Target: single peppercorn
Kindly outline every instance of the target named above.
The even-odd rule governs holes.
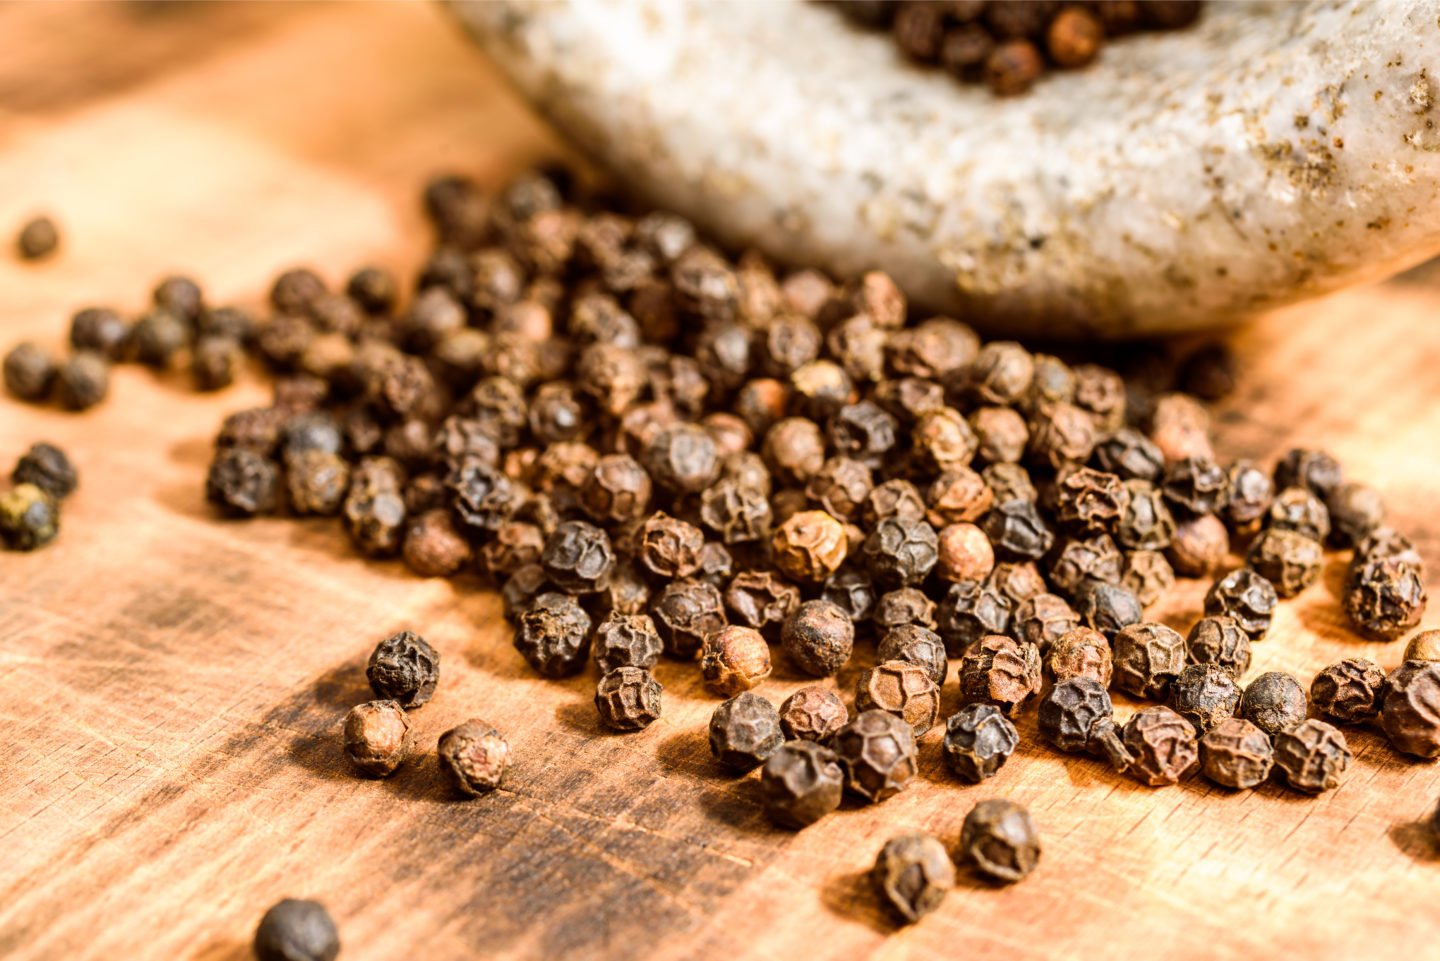
[[[753,687],[771,673],[771,660],[769,646],[757,630],[739,625],[727,625],[707,635],[702,644],[700,655],[701,673],[707,687],[716,694],[729,697]]]
[[[52,254],[59,246],[60,236],[57,225],[52,218],[43,215],[34,217],[24,223],[16,238],[16,249],[23,260],[40,260]]]
[[[373,777],[389,776],[410,754],[413,744],[413,739],[410,722],[403,707],[394,700],[377,700],[357,705],[351,709],[343,722],[343,739],[345,752],[353,764],[363,773]]]
[[[1165,470],[1160,486],[1165,498],[1179,510],[1190,516],[1207,515],[1223,509],[1229,497],[1229,474],[1208,457],[1188,457],[1171,465]]]
[[[56,378],[57,368],[53,357],[45,350],[34,343],[22,342],[14,347],[6,354],[3,365],[3,373],[6,389],[22,400],[34,402],[42,401],[48,396]]]
[[[333,516],[339,511],[346,495],[350,476],[350,467],[344,459],[335,454],[313,449],[288,459],[285,474],[286,491],[291,509],[299,515]]]
[[[1318,794],[1338,786],[1339,779],[1353,758],[1343,734],[1337,729],[1324,721],[1309,719],[1273,738],[1274,750],[1274,763],[1288,785],[1294,789],[1305,793]]]
[[[1126,553],[1120,584],[1132,592],[1144,608],[1158,602],[1175,584],[1175,572],[1163,553],[1156,551],[1141,550]]]
[[[78,476],[75,468],[66,454],[57,446],[43,442],[33,444],[17,462],[11,474],[11,481],[15,484],[32,484],[42,490],[58,503],[73,493],[78,484]]]
[[[766,813],[779,824],[796,829],[805,828],[838,808],[843,795],[844,773],[834,752],[827,747],[807,740],[798,740],[781,745],[764,763],[760,777],[761,794]]]
[[[1103,755],[1117,771],[1124,771],[1134,760],[1124,744],[1113,716],[1113,707],[1108,691],[1092,677],[1075,677],[1056,683],[1040,702],[1038,715],[1040,735],[1057,748],[1068,753],[1089,752]]]
[[[1142,621],[1143,609],[1135,595],[1128,589],[1119,585],[1093,581],[1085,587],[1079,599],[1078,611],[1084,624],[1098,631],[1108,639],[1126,627]]]
[[[785,620],[781,632],[781,643],[788,657],[804,673],[821,677],[837,673],[849,659],[853,649],[854,637],[854,624],[839,606],[824,600],[811,600],[798,605]]]
[[[644,520],[639,532],[638,556],[645,568],[655,575],[666,578],[689,577],[699,569],[701,552],[705,544],[703,532],[697,527],[663,512],[657,512]]]
[[[948,674],[949,666],[943,641],[934,631],[916,624],[902,624],[888,630],[877,645],[876,656],[878,662],[899,661],[918,666],[924,670],[937,687],[942,687]]]
[[[1123,572],[1124,558],[1109,535],[1101,534],[1086,538],[1065,540],[1049,560],[1049,581],[1056,591],[1078,601],[1091,585],[1100,583],[1119,584]]]
[[[1320,496],[1304,487],[1289,487],[1281,490],[1272,502],[1267,516],[1269,528],[1273,530],[1288,530],[1302,535],[1317,543],[1325,541],[1329,535],[1331,523],[1328,510]]]
[[[936,612],[937,630],[944,641],[949,656],[962,656],[971,645],[988,635],[1005,633],[1009,629],[1014,603],[986,582],[965,582],[951,585]]]
[[[939,542],[934,528],[920,518],[887,517],[877,523],[865,541],[863,551],[867,568],[877,584],[887,587],[915,586],[922,582],[936,565],[939,555]]]
[[[1235,619],[1223,616],[1210,616],[1201,619],[1192,628],[1186,640],[1188,661],[1192,664],[1217,665],[1237,679],[1248,670],[1252,655],[1250,638]]]
[[[943,748],[945,760],[951,771],[967,782],[978,783],[996,775],[1018,746],[1019,736],[1013,724],[998,707],[990,704],[971,704],[963,707],[947,720]]]
[[[1351,563],[1352,567],[1358,566],[1366,561],[1386,559],[1396,560],[1412,565],[1419,571],[1423,571],[1424,563],[1414,543],[1408,538],[1390,528],[1382,527],[1375,530],[1356,546]]]
[[[400,487],[401,470],[396,462],[387,458],[370,458],[359,462],[352,471],[350,487],[341,509],[344,524],[357,548],[368,556],[386,556],[396,553],[401,548],[406,512],[406,507]]]
[[[962,827],[960,847],[966,857],[980,873],[990,880],[1003,883],[1016,883],[1028,876],[1037,866],[1041,851],[1037,830],[1027,810],[1017,803],[1002,799],[981,801],[967,815]]]
[[[443,734],[438,742],[437,755],[441,769],[456,792],[466,797],[477,797],[495,790],[500,784],[508,767],[510,752],[510,745],[497,729],[481,719],[471,719]]]
[[[576,674],[583,669],[590,647],[591,618],[572,595],[551,591],[538,595],[526,610],[521,613],[513,641],[515,647],[536,672],[547,677],[558,678]]]
[[[982,528],[989,538],[998,557],[1016,560],[1037,560],[1049,551],[1054,542],[1054,535],[1031,499],[1011,499],[1000,502],[986,514],[982,521]]]
[[[713,713],[709,725],[709,742],[712,753],[722,766],[736,773],[745,773],[761,765],[780,747],[784,740],[778,713],[769,701],[751,691],[745,691],[720,704]]]
[[[903,624],[914,624],[933,630],[937,627],[937,604],[918,588],[902,588],[884,593],[877,599],[871,618],[875,630],[882,636],[890,630]]]
[[[541,557],[541,563],[550,579],[563,589],[576,593],[589,593],[598,590],[614,567],[615,557],[609,537],[603,529],[583,521],[574,520],[561,523],[549,537]]]
[[[1392,745],[1402,752],[1424,758],[1440,757],[1440,661],[1407,661],[1389,675],[1384,690],[1381,712],[1381,724]]]
[[[627,613],[612,610],[596,628],[593,643],[595,659],[602,672],[608,673],[622,667],[651,668],[657,661],[662,649],[662,642],[651,618],[643,613]]]
[[[56,376],[56,396],[61,406],[74,411],[86,410],[102,402],[109,391],[109,365],[101,355],[92,351],[78,351],[59,366]]]
[[[1111,644],[1102,633],[1087,627],[1077,627],[1058,638],[1050,648],[1045,663],[1056,682],[1076,677],[1091,677],[1107,688],[1110,684],[1113,669]]]
[[[422,577],[447,577],[455,574],[468,565],[472,557],[471,545],[458,530],[450,512],[444,509],[433,509],[411,518],[407,524],[402,547],[402,557],[409,568]]]
[[[1169,694],[1170,706],[1195,727],[1198,733],[1202,735],[1222,721],[1234,715],[1239,708],[1241,691],[1232,673],[1215,663],[1190,664],[1171,682]]]
[[[1089,459],[1098,440],[1095,424],[1087,412],[1072,404],[1061,402],[1042,409],[1032,415],[1027,457],[1033,465],[1059,472],[1068,465],[1082,464]]]
[[[1229,497],[1221,513],[1222,519],[1237,534],[1253,532],[1268,514],[1274,499],[1275,490],[1271,477],[1252,462],[1242,460],[1234,463],[1229,470]]]
[[[1242,695],[1238,714],[1272,736],[1294,727],[1306,718],[1309,704],[1304,689],[1294,677],[1281,672],[1267,672],[1259,676],[1246,686]]]
[[[29,551],[34,550],[54,540],[59,530],[59,512],[57,503],[48,493],[33,483],[21,483],[0,496],[0,538],[10,550]]]
[[[783,623],[800,603],[801,595],[796,587],[771,571],[743,571],[732,578],[723,593],[726,607],[735,622],[773,637],[777,636]]]
[[[652,600],[650,612],[667,652],[672,656],[688,660],[696,657],[706,636],[727,624],[721,592],[706,580],[687,578],[671,582]]]
[[[1247,557],[1249,567],[1272,583],[1278,595],[1282,597],[1294,596],[1319,579],[1323,563],[1323,550],[1318,542],[1295,531],[1277,528],[1272,528],[1261,533],[1252,545]]]
[[[1131,499],[1131,489],[1119,476],[1085,467],[1079,467],[1062,473],[1057,479],[1053,495],[1055,517],[1059,524],[1073,531],[1084,534],[1116,531],[1129,510]],[[1137,544],[1132,546],[1155,546]]]
[[[1310,688],[1310,700],[1317,711],[1329,719],[1343,723],[1361,723],[1375,719],[1379,714],[1386,687],[1386,673],[1372,662],[1361,658],[1348,658],[1325,668],[1316,675]]]
[[[1333,489],[1325,500],[1331,525],[1329,544],[1343,549],[1355,547],[1383,524],[1385,515],[1384,503],[1378,491],[1369,485],[1353,482],[1343,482]]]
[[[1154,485],[1145,480],[1130,480],[1124,482],[1122,489],[1126,492],[1126,500],[1117,521],[1113,526],[1115,539],[1122,546],[1131,550],[1164,550],[1174,538],[1176,524],[1164,497]]]
[[[835,573],[844,561],[848,551],[848,542],[843,523],[824,511],[805,510],[797,513],[787,519],[775,529],[772,539],[772,558],[775,565],[783,573],[797,581],[819,584]]]
[[[954,886],[955,869],[949,854],[941,843],[931,835],[919,832],[912,832],[893,837],[887,841],[877,857],[872,873],[873,881],[884,900],[905,923],[913,923],[937,909]]]
[[[1268,778],[1274,763],[1274,751],[1270,736],[1254,724],[1241,718],[1230,718],[1218,724],[1200,739],[1201,770],[1205,777],[1217,784],[1234,789],[1249,789],[1262,783]]]
[[[439,678],[439,654],[422,637],[410,631],[400,631],[381,641],[372,652],[367,667],[367,679],[378,697],[395,701],[405,708],[421,707],[432,697]]]
[[[1231,572],[1213,584],[1205,596],[1204,611],[1208,617],[1222,616],[1232,618],[1252,641],[1262,639],[1268,632],[1274,610],[1278,603],[1276,590],[1270,581],[1253,570],[1243,568]]]
[[[882,801],[901,791],[917,773],[916,747],[912,728],[900,718],[885,711],[868,710],[860,712],[836,732],[831,743],[845,773],[847,789],[871,804]]]
[[[245,448],[223,448],[217,451],[208,472],[206,484],[206,498],[226,516],[247,517],[274,512],[278,505],[279,472],[273,462]]]
[[[1275,485],[1279,489],[1301,487],[1309,490],[1320,498],[1326,498],[1342,481],[1342,470],[1334,458],[1324,451],[1297,448],[1289,451],[1278,463],[1274,472]]]
[[[836,732],[848,722],[849,716],[844,703],[834,691],[819,687],[807,687],[799,690],[784,701],[779,710],[782,731],[787,739],[827,743]]]
[[[1158,786],[1177,783],[1199,765],[1199,745],[1194,727],[1171,708],[1161,705],[1151,705],[1138,711],[1125,723],[1123,737],[1125,746],[1134,759],[1127,771],[1147,785]]]
[[[341,949],[337,928],[324,906],[315,901],[286,898],[268,910],[257,927],[252,947],[257,961],[334,961]]]
[[[1184,638],[1170,627],[1156,623],[1138,623],[1127,627],[1117,633],[1112,641],[1113,677],[1116,687],[1135,696],[1162,699],[1167,696],[1170,685],[1186,666],[1186,646]]]
[[[1016,463],[998,463],[987,466],[982,472],[982,477],[993,493],[996,506],[1016,501],[1025,501],[1033,504],[1038,499],[1038,493],[1026,468]]]
[[[1205,514],[1179,522],[1166,555],[1176,573],[1188,577],[1203,577],[1211,574],[1223,565],[1229,548],[1229,537],[1223,522],[1213,514]]]
[[[1059,638],[1081,626],[1081,619],[1064,598],[1054,594],[1040,593],[1016,604],[1011,623],[1012,632],[1018,639],[1034,644],[1044,656],[1048,654],[1052,646]]]
[[[855,700],[856,711],[882,710],[897,716],[910,725],[917,739],[935,725],[939,715],[939,689],[924,667],[903,661],[885,661],[863,672],[857,681]]]
[[[1120,476],[1123,480],[1140,480],[1154,482],[1159,478],[1164,468],[1164,458],[1162,452],[1148,437],[1131,427],[1123,427],[1097,444],[1093,455],[1096,466],[1101,470]]]
[[[662,687],[646,668],[632,666],[620,666],[606,672],[598,683],[594,701],[602,722],[607,727],[617,731],[635,731],[642,730],[661,716]]]
[[[1362,634],[1377,640],[1393,640],[1416,626],[1424,612],[1427,600],[1426,590],[1418,568],[1402,560],[1370,557],[1352,565],[1347,577],[1343,599],[1344,608],[1351,621]]]
[[[1440,630],[1429,630],[1420,632],[1413,636],[1407,644],[1403,657],[1403,661],[1440,661]]]
[[[982,638],[964,654],[959,667],[959,674],[962,702],[967,704],[980,703],[993,704],[1008,715],[1018,711],[1039,692],[1042,681],[1040,655],[1036,646],[1004,635],[992,634]]]

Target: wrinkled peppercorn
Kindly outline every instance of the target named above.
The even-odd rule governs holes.
[[[937,604],[918,588],[901,588],[881,595],[876,602],[871,618],[877,632],[882,636],[892,628],[905,624],[915,624],[933,630],[937,627]]]
[[[1274,737],[1274,764],[1290,787],[1301,792],[1315,794],[1334,788],[1353,757],[1344,736],[1338,729],[1323,721],[1310,719]]]
[[[948,674],[949,665],[943,642],[935,632],[917,624],[903,624],[892,628],[884,634],[876,648],[877,662],[900,661],[918,666],[924,670],[937,687],[942,687]]]
[[[1125,746],[1134,758],[1127,772],[1152,787],[1177,783],[1199,765],[1199,745],[1194,727],[1171,708],[1161,705],[1151,705],[1138,711],[1125,723],[1123,737]]]
[[[437,755],[441,769],[456,792],[467,797],[477,797],[495,790],[499,786],[508,767],[510,752],[510,745],[497,729],[481,719],[471,719],[443,734],[438,742]]]
[[[772,537],[772,560],[781,572],[798,581],[813,583],[823,582],[839,569],[848,552],[848,541],[843,523],[824,511],[803,510],[788,518],[776,528]]]
[[[1353,482],[1344,482],[1335,487],[1327,497],[1326,504],[1331,525],[1329,543],[1338,548],[1353,548],[1384,523],[1385,509],[1380,493],[1369,485]]]
[[[1013,606],[1011,600],[986,582],[965,582],[952,585],[936,611],[937,629],[951,656],[962,656],[969,646],[987,635],[1004,633],[1009,627]]]
[[[1059,749],[1068,753],[1086,752],[1102,754],[1117,771],[1123,771],[1132,763],[1133,757],[1124,745],[1113,717],[1113,707],[1109,694],[1099,682],[1089,677],[1076,677],[1056,683],[1040,702],[1038,716],[1040,733],[1046,740]]]
[[[1239,708],[1241,691],[1234,676],[1220,665],[1210,663],[1188,665],[1171,681],[1169,694],[1170,706],[1193,725],[1201,736],[1222,721],[1234,715]]]
[[[924,667],[903,661],[886,661],[861,673],[856,685],[855,704],[857,711],[882,710],[895,715],[909,724],[917,739],[934,726],[939,716],[939,689]]]
[[[273,512],[278,504],[279,473],[273,462],[249,450],[241,448],[223,448],[218,450],[209,470],[206,483],[206,497],[226,516],[246,517]]]
[[[1304,689],[1296,679],[1282,672],[1267,672],[1254,679],[1243,691],[1238,714],[1272,736],[1294,727],[1307,717],[1308,703]]]
[[[1014,499],[1002,501],[989,511],[982,520],[982,527],[991,542],[998,557],[1016,560],[1037,560],[1049,551],[1054,542],[1054,535],[1031,500]]]
[[[993,492],[995,505],[1002,505],[1015,501],[1024,501],[1034,503],[1038,497],[1038,492],[1033,483],[1027,470],[1019,464],[1009,463],[1000,463],[987,466],[982,472],[982,477]],[[1047,531],[1043,524],[1039,525]],[[991,534],[993,540],[995,535]]]
[[[814,823],[838,808],[843,794],[844,774],[833,751],[822,745],[804,739],[781,745],[763,764],[760,780],[762,797],[766,812],[776,822],[788,827],[799,829]]]
[[[1242,568],[1225,575],[1210,588],[1205,597],[1204,610],[1206,615],[1232,618],[1251,640],[1261,640],[1268,632],[1274,610],[1278,602],[1276,590],[1269,580],[1251,570]]]
[[[1036,828],[1027,810],[1014,802],[1002,798],[979,802],[967,816],[963,824],[960,846],[967,859],[989,880],[1005,883],[1016,883],[1030,874],[1038,864],[1041,849]]]
[[[952,582],[983,580],[992,573],[995,563],[994,552],[989,540],[979,527],[968,523],[956,523],[942,528],[937,535],[937,560],[934,570],[941,580]]]
[[[0,496],[0,538],[10,550],[29,551],[34,550],[54,540],[59,530],[59,512],[57,503],[49,494],[33,483],[21,483]]]
[[[769,647],[759,632],[751,628],[738,625],[727,625],[707,635],[702,644],[700,655],[701,673],[707,687],[721,696],[730,697],[753,687],[771,673],[771,660]]]
[[[1440,662],[1426,661],[1408,661],[1389,675],[1384,690],[1381,714],[1381,723],[1392,745],[1400,751],[1425,758],[1440,756]]]
[[[6,389],[20,399],[35,402],[43,401],[48,395],[56,377],[57,370],[55,362],[51,355],[38,345],[28,342],[22,342],[14,347],[6,354],[3,365],[3,372]]]
[[[709,725],[709,742],[712,753],[722,766],[736,773],[745,773],[763,764],[784,742],[778,712],[769,701],[751,691],[745,691],[720,704],[713,713]]]
[[[402,548],[402,555],[407,566],[422,577],[447,577],[455,574],[470,563],[472,555],[470,544],[459,532],[449,511],[434,508],[408,520]]]
[[[905,923],[914,923],[938,908],[955,884],[955,869],[949,854],[938,840],[926,833],[912,832],[892,837],[881,850],[872,871],[872,879],[884,900]]]
[[[591,619],[575,598],[567,594],[552,591],[539,594],[520,616],[514,638],[514,646],[537,673],[554,678],[569,676],[582,671],[590,648]]]
[[[1274,762],[1274,751],[1269,735],[1254,724],[1241,718],[1230,718],[1218,724],[1200,739],[1201,770],[1205,777],[1221,786],[1237,789],[1249,789],[1262,783],[1268,778]]]
[[[1042,681],[1040,655],[1036,646],[1003,635],[993,634],[982,638],[964,654],[959,667],[960,688],[963,703],[992,703],[1009,716],[1022,708],[1031,698],[1039,693]]]
[[[1146,436],[1133,428],[1123,427],[1097,445],[1093,455],[1096,464],[1100,469],[1117,475],[1126,480],[1140,480],[1153,482],[1159,478],[1164,468],[1164,457],[1158,447]]]
[[[407,708],[421,707],[432,697],[439,678],[439,654],[420,636],[410,631],[401,631],[381,641],[373,651],[368,661],[366,674],[372,688],[379,698],[392,700]]]
[[[598,459],[579,492],[580,505],[596,523],[622,523],[643,517],[653,494],[649,476],[637,461],[625,454],[610,454]]]
[[[1049,560],[1050,583],[1056,591],[1078,601],[1091,585],[1101,583],[1118,584],[1123,573],[1124,558],[1109,535],[1101,534],[1083,539],[1065,540]]]
[[[664,644],[666,652],[677,658],[690,660],[696,657],[706,636],[727,624],[721,592],[708,581],[691,578],[671,582],[652,600],[650,614]]]
[[[1059,638],[1081,626],[1081,618],[1063,598],[1055,594],[1041,593],[1015,605],[1011,626],[1014,634],[1019,639],[1035,645],[1043,656],[1048,655],[1052,646]]]
[[[563,589],[576,593],[588,593],[598,590],[614,567],[615,555],[608,536],[604,530],[586,522],[577,520],[562,522],[549,537],[541,557],[541,563],[550,579]]]
[[[1188,660],[1192,664],[1216,665],[1238,679],[1248,670],[1252,655],[1250,638],[1235,619],[1223,616],[1210,616],[1202,619],[1194,625],[1187,638],[1186,643]]]
[[[1175,585],[1175,572],[1162,552],[1142,550],[1127,552],[1121,578],[1121,585],[1133,592],[1143,608],[1155,603]]]
[[[1326,498],[1342,481],[1342,472],[1338,463],[1327,453],[1323,451],[1296,448],[1289,451],[1278,463],[1274,472],[1275,485],[1279,489],[1298,487],[1306,488],[1320,498]]]
[[[117,362],[124,359],[131,348],[132,326],[113,309],[104,307],[89,307],[76,312],[71,319],[69,334],[70,345],[76,351],[92,351],[99,354],[108,361]]]
[[[1109,688],[1113,668],[1110,642],[1098,631],[1085,627],[1077,627],[1058,638],[1050,648],[1045,663],[1056,682],[1076,677],[1090,677]]]
[[[1162,699],[1167,696],[1170,685],[1186,666],[1186,646],[1184,638],[1170,627],[1156,623],[1139,623],[1127,627],[1116,634],[1112,641],[1113,679],[1117,687],[1135,696]]]
[[[1344,723],[1360,723],[1375,719],[1379,714],[1385,691],[1386,674],[1373,662],[1360,658],[1348,658],[1321,670],[1313,680],[1310,692],[1310,699],[1316,710],[1330,719]]]
[[[934,529],[924,520],[917,518],[888,517],[878,522],[865,541],[863,549],[866,566],[875,582],[884,587],[902,587],[918,585],[927,577],[938,561],[938,537]]]
[[[635,731],[642,730],[661,716],[662,687],[646,668],[633,666],[620,666],[606,672],[598,683],[594,699],[602,724],[616,731]]]
[[[1212,460],[1205,457],[1188,457],[1177,462],[1166,469],[1161,482],[1161,490],[1166,498],[1178,509],[1191,516],[1211,514],[1222,509],[1228,500],[1229,490],[1229,475]]]
[[[1319,543],[1295,531],[1273,528],[1261,533],[1252,545],[1247,557],[1249,567],[1272,583],[1278,595],[1282,597],[1292,597],[1318,580],[1323,566],[1323,551]]]
[[[1116,541],[1126,549],[1162,550],[1170,544],[1175,534],[1176,524],[1163,496],[1151,482],[1140,480],[1128,480],[1122,486],[1127,496],[1118,520],[1113,526]]]
[[[788,657],[804,673],[821,677],[834,674],[842,668],[852,654],[854,639],[854,624],[841,608],[826,600],[811,600],[797,606],[784,621],[781,633],[781,642]]]
[[[1108,639],[1126,627],[1139,622],[1143,616],[1143,609],[1135,595],[1127,588],[1113,584],[1092,582],[1083,589],[1077,609],[1085,625],[1098,631]]]
[[[351,472],[350,488],[342,505],[342,517],[352,540],[363,553],[372,556],[383,556],[395,553],[401,546],[406,507],[400,488],[401,471],[398,464],[387,458],[370,458],[360,462]]]
[[[860,712],[834,735],[832,746],[845,772],[847,789],[869,802],[880,802],[894,795],[905,787],[917,772],[916,747],[911,727],[900,718],[879,709]]]
[[[662,649],[662,642],[651,618],[647,614],[612,611],[600,623],[596,629],[593,642],[595,660],[603,673],[608,673],[622,667],[651,668],[657,661]]]
[[[314,901],[287,898],[272,906],[265,914],[256,930],[252,947],[257,961],[334,961],[341,949],[337,928],[324,906]]]
[[[1249,533],[1256,529],[1268,513],[1273,502],[1275,490],[1270,476],[1251,462],[1242,460],[1234,463],[1228,472],[1230,493],[1221,515],[1226,524],[1236,533]]]
[[[1058,522],[1072,531],[1084,534],[1116,531],[1129,509],[1131,500],[1131,489],[1117,475],[1082,467],[1063,472],[1057,480],[1054,492],[1054,513]],[[1128,546],[1155,546],[1146,544],[1136,544]]]
[[[1427,594],[1418,568],[1401,560],[1369,557],[1352,566],[1347,577],[1343,600],[1344,608],[1351,621],[1362,634],[1377,640],[1393,640],[1417,625],[1425,610]]]
[[[817,686],[802,688],[783,702],[779,711],[782,730],[786,738],[828,743],[833,735],[849,721],[849,715],[844,703],[835,692]]]
[[[1328,536],[1330,531],[1329,512],[1321,498],[1311,491],[1303,487],[1289,487],[1281,490],[1272,502],[1267,516],[1269,529],[1293,531],[1317,543],[1323,542]]]
[[[377,700],[357,705],[347,714],[343,724],[343,740],[345,752],[354,765],[363,773],[373,777],[384,777],[390,775],[408,756],[414,744],[410,722],[402,706],[394,700]]]
[[[963,707],[947,720],[943,749],[946,762],[953,773],[968,782],[977,783],[996,775],[1018,746],[1019,736],[1012,722],[996,707],[990,704],[971,704]]]
[[[657,576],[669,578],[687,577],[695,573],[700,567],[701,553],[705,545],[703,533],[699,528],[662,512],[656,512],[644,521],[639,532],[638,555],[645,568]]]

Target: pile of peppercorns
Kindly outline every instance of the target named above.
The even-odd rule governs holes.
[[[1106,41],[1143,30],[1176,30],[1191,26],[1200,15],[1201,0],[1090,0],[1081,3],[1053,0],[850,0],[835,4],[850,20],[871,28],[889,30],[897,47],[911,60],[944,69],[963,82],[984,83],[997,95],[1013,95],[1026,92],[1049,69],[1079,69],[1094,61]]]
[[[65,453],[54,445],[42,442],[33,445],[17,462],[10,476],[12,487],[0,495],[0,542],[9,550],[32,551],[53,541],[59,532],[60,504],[78,487],[78,473]]]

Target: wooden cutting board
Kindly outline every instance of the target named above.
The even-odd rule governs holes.
[[[769,826],[758,803],[756,778],[725,778],[712,766],[703,732],[715,701],[696,686],[694,667],[662,663],[666,716],[641,735],[601,734],[590,702],[594,675],[556,684],[534,678],[512,650],[496,597],[469,580],[418,580],[398,565],[361,561],[333,522],[218,522],[201,498],[210,437],[222,415],[266,397],[258,380],[206,398],[136,369],[121,370],[105,406],[77,416],[0,400],[0,461],[47,437],[70,449],[84,474],[56,544],[34,555],[0,554],[0,957],[244,959],[258,917],[281,896],[315,896],[334,911],[348,958],[1127,958],[1432,957],[1440,930],[1440,856],[1418,825],[1440,795],[1436,766],[1399,757],[1371,730],[1346,731],[1357,757],[1340,788],[1315,800],[1272,786],[1232,795],[1198,780],[1157,791],[1037,744],[1032,713],[1022,721],[1023,748],[998,777],[980,788],[957,784],[940,764],[937,730],[924,738],[919,783],[879,807],[846,809],[798,835]],[[453,166],[495,183],[555,145],[434,6],[25,5],[1,7],[0,234],[37,209],[54,211],[65,233],[63,254],[39,266],[0,256],[0,332],[59,345],[69,312],[91,302],[137,311],[163,271],[193,271],[214,300],[257,304],[276,270],[304,260],[336,280],[364,260],[410,271],[428,243],[414,197],[426,173]],[[1440,296],[1423,278],[1360,290],[1271,316],[1232,337],[1246,368],[1239,393],[1217,413],[1220,452],[1270,460],[1294,444],[1321,444],[1384,490],[1395,522],[1440,570],[1436,477],[1440,472]],[[430,754],[383,783],[352,777],[337,748],[337,724],[348,706],[369,697],[362,664],[374,642],[400,626],[421,630],[444,655],[437,699],[414,716],[428,753],[440,732],[474,714],[503,726],[515,751],[505,789],[467,803],[446,794]],[[1045,837],[1042,867],[1023,885],[998,891],[969,879],[923,924],[897,931],[877,907],[864,874],[889,834],[923,827],[952,844],[972,803],[998,794],[1029,805]],[[1395,667],[1402,647],[1364,642],[1346,632],[1335,594],[1344,561],[1335,557],[1321,582],[1282,608],[1252,670],[1287,669],[1304,679],[1341,656],[1363,655]],[[1159,613],[1181,629],[1195,619],[1204,585],[1192,583]],[[802,683],[783,669],[761,691],[777,701]],[[870,651],[839,679],[847,689]]]

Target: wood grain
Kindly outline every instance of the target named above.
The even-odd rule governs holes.
[[[265,397],[258,380],[206,399],[134,369],[124,369],[109,404],[80,417],[0,401],[0,460],[46,437],[72,450],[85,477],[55,545],[34,555],[0,554],[0,742],[0,957],[243,959],[257,917],[282,895],[319,897],[339,920],[346,958],[889,958],[929,956],[1167,958],[1428,956],[1439,934],[1440,856],[1416,825],[1440,793],[1436,766],[1402,759],[1368,729],[1350,733],[1357,758],[1340,789],[1310,801],[1273,786],[1231,795],[1199,781],[1155,791],[1039,746],[1027,716],[1020,755],[985,787],[961,787],[942,770],[935,731],[924,740],[920,783],[878,808],[849,807],[798,835],[771,827],[760,812],[755,778],[724,778],[711,764],[703,729],[714,704],[686,665],[661,664],[666,716],[642,735],[602,735],[589,700],[595,677],[544,683],[512,651],[496,598],[468,580],[417,580],[398,565],[362,562],[330,522],[217,522],[200,496],[209,439],[221,415]],[[555,145],[432,6],[100,7],[0,6],[0,29],[24,54],[0,66],[0,226],[49,208],[65,230],[63,254],[39,266],[0,257],[0,331],[59,345],[67,314],[90,301],[136,310],[162,271],[193,270],[217,299],[257,303],[272,272],[301,258],[334,278],[364,260],[409,270],[427,243],[413,197],[425,173],[456,166],[493,182]],[[1222,453],[1271,459],[1294,443],[1322,444],[1385,491],[1394,518],[1440,569],[1440,523],[1432,507],[1440,413],[1440,296],[1422,281],[1360,290],[1276,314],[1233,336],[1245,366],[1241,392],[1216,414]],[[367,694],[362,662],[378,638],[401,625],[421,630],[443,653],[443,682],[435,701],[414,716],[423,743],[472,714],[506,727],[516,759],[505,789],[477,802],[450,799],[429,756],[382,783],[353,778],[335,745],[339,717]],[[972,802],[998,794],[1029,804],[1045,835],[1042,868],[1021,887],[996,891],[967,878],[934,917],[900,931],[875,907],[864,873],[891,832],[922,827],[952,843]],[[1346,633],[1337,607],[1338,558],[1323,581],[1283,607],[1251,670],[1287,669],[1302,677],[1347,654],[1395,665],[1400,646],[1365,643]],[[1195,617],[1204,585],[1190,584],[1160,613],[1179,626]],[[782,670],[762,691],[778,701],[802,682]],[[844,689],[872,654],[866,649],[839,682]]]

